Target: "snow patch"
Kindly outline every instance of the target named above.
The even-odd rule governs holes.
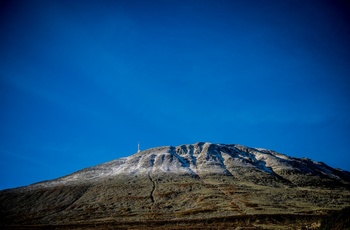
[[[50,181],[43,182],[29,186],[31,188],[50,187],[75,183],[82,183],[120,175],[143,175],[147,176],[149,172],[158,173],[193,174],[200,176],[204,174],[211,173],[226,174],[235,171],[235,167],[255,168],[261,171],[272,174],[277,170],[285,169],[307,173],[319,173],[335,179],[341,179],[334,172],[342,173],[342,170],[334,170],[323,163],[304,159],[292,158],[280,153],[262,148],[252,148],[240,145],[213,144],[208,142],[201,142],[193,145],[184,145],[176,147],[166,146],[145,150],[131,156],[122,158],[93,167],[84,169],[70,175]]]

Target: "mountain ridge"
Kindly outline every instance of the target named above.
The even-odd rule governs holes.
[[[302,158],[290,157],[281,153],[263,148],[255,148],[237,144],[213,144],[209,142],[196,142],[198,143],[176,146],[164,146],[147,149],[134,154],[130,156],[117,159],[91,167],[86,168],[65,176],[52,180],[37,183],[28,186],[36,186],[41,185],[45,186],[69,183],[80,181],[86,181],[108,177],[112,177],[121,174],[127,174],[131,175],[140,174],[147,174],[150,170],[154,173],[166,173],[191,174],[199,176],[205,174],[221,174],[234,176],[236,167],[245,167],[288,180],[288,174],[308,174],[308,176],[317,176],[338,181],[350,181],[350,172],[340,169],[335,169],[322,162],[318,162],[307,158]]]

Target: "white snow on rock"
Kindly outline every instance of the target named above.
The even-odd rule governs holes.
[[[30,188],[45,187],[75,183],[83,183],[87,181],[98,180],[105,178],[121,175],[144,175],[162,173],[190,174],[200,176],[208,174],[214,174],[231,175],[237,168],[254,168],[265,173],[276,175],[281,170],[290,170],[302,173],[312,173],[338,179],[340,178],[334,173],[343,171],[334,169],[322,163],[313,161],[306,159],[293,158],[277,152],[261,148],[252,148],[241,145],[229,144],[214,144],[206,142],[200,142],[190,145],[183,145],[175,147],[169,146],[159,147],[146,150],[127,157],[115,160],[96,166],[84,169],[64,177],[31,185]]]

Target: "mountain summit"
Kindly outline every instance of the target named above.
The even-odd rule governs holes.
[[[0,191],[1,215],[6,226],[48,225],[65,226],[72,228],[76,226],[96,224],[104,227],[115,224],[128,226],[132,223],[140,223],[136,227],[159,226],[163,224],[185,223],[198,224],[200,220],[221,221],[223,217],[233,224],[248,218],[251,226],[269,222],[269,218],[282,218],[280,223],[291,222],[309,224],[332,210],[336,210],[350,205],[350,173],[307,158],[295,158],[270,150],[231,144],[216,144],[201,142],[189,145],[158,147],[139,152],[130,156],[85,169],[54,180],[37,183],[29,186]],[[306,215],[310,218],[301,220]]]

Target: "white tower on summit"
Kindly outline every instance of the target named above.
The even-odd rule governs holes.
[[[137,153],[141,152],[140,151],[140,143],[138,141],[138,149]]]

